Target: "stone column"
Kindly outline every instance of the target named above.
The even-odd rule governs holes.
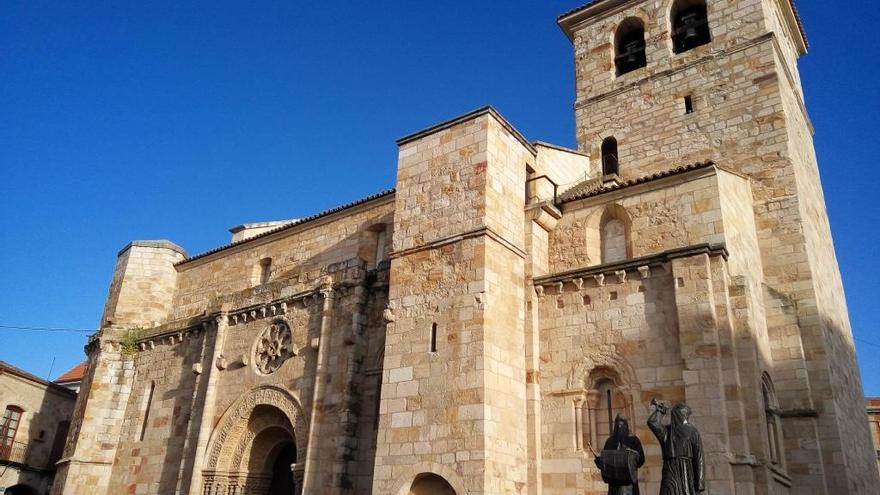
[[[332,493],[329,486],[322,486],[320,490],[316,488],[320,485],[319,476],[319,431],[322,420],[322,411],[324,400],[324,385],[328,365],[330,346],[330,327],[332,323],[332,314],[334,298],[333,283],[329,276],[321,282],[319,292],[323,299],[322,317],[318,345],[318,352],[315,375],[315,379],[307,445],[305,467],[302,493]]]
[[[207,375],[207,384],[205,392],[198,436],[194,458],[191,482],[189,491],[190,495],[200,495],[202,488],[202,474],[214,417],[216,413],[216,399],[220,368],[216,367],[222,359],[223,346],[225,339],[225,335],[228,325],[228,317],[225,308],[214,319],[214,338],[211,352],[205,354],[210,357],[208,363],[202,363],[204,371]],[[208,337],[207,333],[204,337],[207,343]]]
[[[303,488],[304,470],[305,466],[304,463],[292,463],[291,468],[294,485],[294,491],[293,495],[303,495]]]

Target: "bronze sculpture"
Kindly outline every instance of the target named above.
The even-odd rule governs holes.
[[[601,454],[595,458],[596,466],[601,470],[603,479],[609,486],[608,495],[639,495],[637,469],[644,464],[645,456],[640,440],[630,433],[628,419],[619,413],[615,419],[612,434],[606,441]]]
[[[697,429],[688,422],[692,409],[684,403],[678,403],[672,408],[670,425],[663,425],[660,418],[668,412],[667,406],[654,400],[650,403],[656,408],[648,419],[648,425],[659,441],[662,449],[663,459],[663,464],[660,495],[694,495],[705,490],[705,469],[700,435]]]

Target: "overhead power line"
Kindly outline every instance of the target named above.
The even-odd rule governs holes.
[[[32,331],[55,332],[84,333],[91,333],[97,331],[94,329],[72,328],[50,327],[38,327],[14,325],[10,325],[0,324],[0,328],[18,330]]]

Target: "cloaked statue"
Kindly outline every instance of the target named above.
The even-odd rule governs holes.
[[[697,429],[688,422],[691,411],[690,407],[683,403],[679,403],[672,407],[670,425],[661,424],[661,417],[667,414],[668,410],[667,406],[652,399],[651,405],[656,408],[647,420],[648,425],[659,441],[662,449],[663,463],[661,486],[659,495],[694,495],[705,490],[705,470],[701,437]]]
[[[609,485],[608,495],[639,495],[639,491],[637,469],[644,464],[645,457],[640,440],[630,433],[629,424],[627,418],[619,414],[615,418],[612,435],[608,438],[600,455],[595,458],[596,466],[601,470],[603,481]]]

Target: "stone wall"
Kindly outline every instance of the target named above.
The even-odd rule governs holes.
[[[389,302],[391,322],[387,328],[374,493],[397,494],[425,471],[440,475],[461,493],[525,493],[527,476],[525,399],[522,302],[523,297],[525,176],[527,166],[534,168],[534,150],[493,110],[487,107],[401,140]]]
[[[185,461],[192,458],[193,452],[184,448],[188,437],[192,432],[190,421],[198,420],[195,390],[197,376],[193,371],[193,365],[199,362],[205,334],[199,328],[187,331],[183,340],[178,337],[150,340],[144,350],[135,354],[133,361],[135,371],[131,384],[131,393],[122,415],[116,415],[115,421],[122,423],[108,493],[175,493],[183,469],[192,469]]]
[[[102,324],[113,324],[126,328],[154,326],[165,321],[168,317],[172,307],[172,299],[175,294],[177,275],[174,264],[183,260],[187,255],[181,248],[167,241],[134,241],[120,251],[111,282],[110,291],[102,318]]]
[[[91,493],[105,493],[109,485],[120,437],[134,373],[134,363],[130,354],[124,351],[121,342],[113,337],[91,336],[86,349],[89,362],[77,400],[67,442],[62,460],[58,464],[58,472],[52,490],[53,494],[77,495]],[[111,336],[115,333],[111,327],[107,333]]]
[[[707,3],[712,42],[681,54],[672,54],[669,30],[669,2],[652,1],[632,2],[597,13],[570,27],[574,45],[577,76],[576,118],[579,149],[596,154],[603,138],[614,135],[619,144],[621,175],[628,178],[708,159],[749,178],[761,264],[764,304],[750,305],[766,313],[767,339],[753,365],[771,373],[784,415],[783,423],[788,454],[787,472],[798,486],[825,485],[826,491],[864,491],[877,481],[867,469],[867,442],[862,440],[845,455],[837,439],[867,437],[857,404],[861,391],[843,294],[811,139],[812,129],[805,111],[796,60],[806,50],[788,4],[769,0],[732,0]],[[630,16],[644,20],[646,33],[647,67],[616,77],[613,65],[613,34],[618,25]],[[692,97],[695,112],[685,113],[684,96]],[[756,342],[762,343],[764,330],[756,327]],[[848,411],[841,416],[831,410]]]
[[[4,412],[10,407],[18,407],[21,411],[18,426],[13,439],[13,443],[0,459],[0,486],[9,487],[16,485],[25,485],[40,493],[48,493],[55,471],[55,464],[61,452],[55,450],[60,437],[61,447],[68,432],[68,426],[71,419],[76,398],[75,393],[60,386],[48,382],[0,362],[0,411]]]
[[[369,259],[375,255],[377,236],[375,230],[377,226],[391,226],[394,194],[384,194],[374,199],[346,209],[342,212],[324,216],[308,222],[284,228],[280,231],[230,247],[216,254],[212,254],[178,265],[179,278],[173,302],[174,310],[170,319],[190,317],[202,313],[221,296],[247,290],[259,285],[253,276],[255,270],[259,270],[260,260],[271,257],[271,279],[287,279],[293,274],[303,277],[301,281],[313,281],[324,267],[359,257]],[[384,252],[390,252],[390,236],[386,236],[387,247]]]

